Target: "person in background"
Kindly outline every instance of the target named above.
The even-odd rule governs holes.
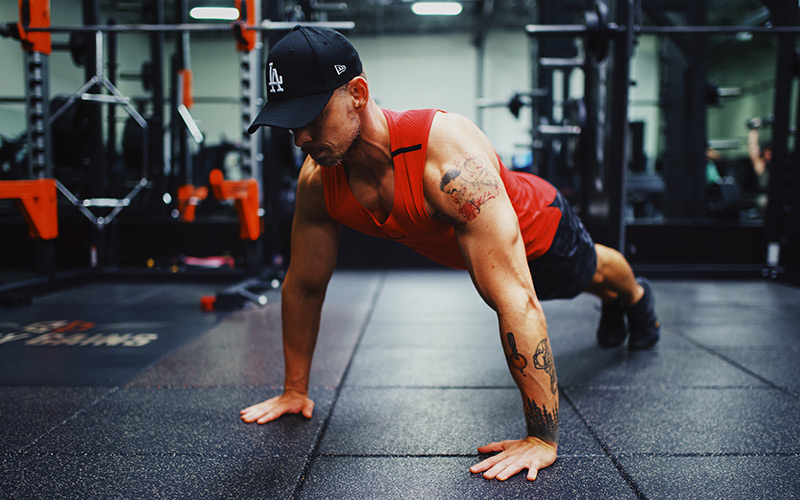
[[[768,166],[772,159],[772,151],[770,142],[760,143],[760,129],[770,126],[773,121],[769,118],[762,118],[756,117],[748,121],[747,124],[749,130],[747,139],[748,153],[753,170],[757,178],[758,194],[756,198],[756,203],[758,207],[762,212],[766,209],[767,201],[767,194],[769,183],[769,173]]]

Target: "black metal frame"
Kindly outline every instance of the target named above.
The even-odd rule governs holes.
[[[625,226],[624,219],[628,132],[627,121],[627,89],[630,67],[623,59],[631,56],[635,37],[640,34],[658,34],[667,36],[666,50],[675,52],[681,63],[680,70],[667,72],[671,88],[679,93],[671,96],[675,106],[665,106],[666,122],[674,124],[667,130],[666,147],[670,154],[665,168],[668,202],[665,212],[668,219],[700,218],[705,215],[705,172],[696,166],[705,164],[706,134],[706,39],[708,35],[747,32],[757,35],[770,35],[779,37],[773,133],[773,158],[770,168],[769,204],[764,223],[765,252],[760,266],[738,266],[737,273],[747,267],[755,276],[760,267],[764,276],[777,277],[785,270],[787,279],[800,283],[800,262],[786,257],[800,254],[800,183],[787,184],[789,178],[800,179],[797,153],[791,155],[788,149],[790,111],[784,104],[790,102],[798,57],[795,47],[795,35],[800,33],[796,6],[790,2],[775,2],[771,5],[772,21],[771,26],[706,26],[707,0],[676,0],[668,3],[637,0],[620,0],[615,3],[613,22],[593,26],[564,24],[528,25],[525,31],[532,37],[582,37],[609,40],[614,46],[611,67],[608,128],[604,148],[607,154],[599,159],[593,158],[593,131],[597,124],[592,112],[601,109],[595,102],[592,87],[604,83],[597,80],[591,64],[587,64],[587,130],[582,158],[583,186],[581,205],[585,208],[582,215],[598,240],[626,251],[625,232],[642,230],[642,225]],[[688,25],[676,26],[663,12],[664,8],[679,11]],[[633,16],[641,7],[658,26],[644,26]],[[592,186],[603,180],[609,182],[602,190]],[[742,227],[752,237],[753,227]],[[796,131],[796,144],[800,144],[800,131]]]

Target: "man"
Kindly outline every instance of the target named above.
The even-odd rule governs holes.
[[[756,197],[756,205],[762,212],[766,210],[767,204],[767,197],[769,185],[769,169],[767,168],[771,161],[772,157],[771,145],[768,141],[762,145],[759,139],[759,131],[761,128],[771,126],[772,122],[771,118],[764,119],[757,117],[748,120],[747,125],[749,130],[747,139],[748,151],[748,155],[750,159],[753,171],[756,177],[756,186],[758,193]]]
[[[614,250],[594,244],[561,195],[551,185],[534,175],[509,172],[501,163],[485,135],[474,124],[460,116],[427,109],[402,113],[381,110],[372,98],[357,52],[344,37],[331,30],[297,27],[273,47],[267,59],[268,101],[249,131],[263,125],[292,129],[296,144],[308,155],[299,175],[291,244],[291,258],[282,293],[283,339],[286,372],[284,394],[242,410],[243,421],[265,423],[287,413],[301,413],[310,419],[314,403],[308,397],[309,374],[326,288],[335,266],[341,223],[377,236],[394,239],[445,265],[468,270],[481,297],[497,312],[502,342],[510,370],[523,398],[528,437],[489,444],[478,449],[480,453],[498,452],[470,469],[501,481],[527,468],[530,481],[556,460],[558,432],[558,386],[545,320],[538,298],[571,297],[587,289],[605,299],[598,339],[602,345],[621,345],[628,334],[624,316],[628,312],[631,348],[649,348],[657,342],[659,333],[649,284],[638,284],[626,260]]]

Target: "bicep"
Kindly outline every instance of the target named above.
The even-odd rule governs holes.
[[[499,312],[506,308],[517,309],[521,304],[536,301],[532,281],[526,258],[524,242],[521,236],[517,216],[504,191],[495,202],[485,207],[481,214],[468,224],[462,225],[455,228],[456,237],[471,276],[480,294],[491,307]]]
[[[291,235],[291,256],[287,278],[303,288],[323,293],[334,270],[338,254],[340,225],[327,214],[321,184],[317,178],[310,178],[308,173],[302,172],[298,184],[296,202]]]
[[[516,212],[505,190],[494,152],[483,134],[470,124],[463,121],[447,119],[450,123],[431,132],[432,149],[429,145],[429,163],[426,173],[426,195],[433,218],[452,224],[461,251],[476,286],[486,302],[496,309],[535,297]]]

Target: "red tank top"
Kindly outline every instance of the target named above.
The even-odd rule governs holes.
[[[431,125],[437,109],[400,112],[383,110],[388,122],[394,170],[394,201],[392,209],[386,221],[381,223],[354,198],[342,165],[321,168],[326,207],[331,217],[344,225],[369,235],[396,240],[435,262],[454,268],[465,269],[466,265],[456,240],[452,225],[432,220],[425,208],[423,186],[423,174]],[[559,208],[549,206],[556,197],[556,189],[546,181],[531,174],[510,171],[501,164],[501,177],[518,217],[529,261],[545,253],[552,243],[561,215]]]

